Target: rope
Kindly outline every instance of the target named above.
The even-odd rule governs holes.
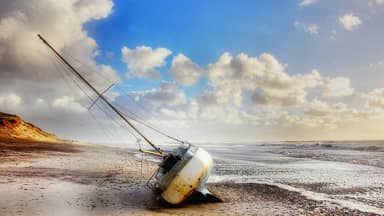
[[[133,117],[128,115],[124,112],[122,112],[125,116],[141,124],[150,129],[151,129],[156,132],[164,136],[177,142],[183,143],[185,141],[182,141],[182,140],[167,134],[159,129],[151,125],[143,120],[141,120],[139,116],[132,112],[128,110],[126,111],[133,115],[136,117]],[[119,104],[115,103],[113,104],[121,109],[124,109]]]
[[[140,119],[140,117],[136,114],[128,110],[127,111],[132,115],[136,117],[133,117],[125,113],[121,112],[123,115],[133,120],[138,123],[143,125],[148,128],[158,133],[159,134],[164,136],[175,141],[182,143],[184,143],[182,140],[175,137],[169,135],[159,129]],[[85,89],[87,89],[86,87],[82,86],[82,84],[77,77],[73,77],[71,72],[69,71],[70,69],[68,65],[64,64],[64,62],[60,61],[59,60],[61,68],[64,68],[64,73],[71,78],[73,82],[83,93],[85,95],[92,101],[94,101],[92,97],[87,92]],[[96,106],[113,121],[118,122],[117,120],[113,118],[101,107],[96,103]],[[138,139],[137,135],[131,131],[129,129],[128,132],[132,135],[137,139]],[[135,101],[136,104],[141,106],[142,108],[143,106]],[[69,54],[70,58],[77,60],[70,55]],[[56,65],[55,64],[56,69],[62,72],[61,70],[56,67]],[[104,79],[109,80],[105,76]],[[127,95],[130,97],[129,93]],[[103,104],[105,107],[105,102]],[[117,103],[116,107],[117,105],[121,108]],[[94,116],[91,117],[94,118]]]
[[[135,117],[130,116],[123,112],[122,113],[127,117],[139,123],[163,136],[180,143],[184,143],[184,141],[178,138],[172,136],[162,131],[154,126],[147,123],[139,116],[137,114],[125,109],[127,111],[131,114],[135,116]],[[135,104],[139,106],[146,111],[149,112],[149,110],[144,106],[132,98],[132,96],[127,93],[122,89],[123,88],[117,87],[121,90],[125,93],[126,93],[125,95],[129,97]],[[91,70],[92,69],[88,66],[83,64],[78,60],[69,54],[69,53],[65,55],[67,55],[73,60],[77,62],[80,66],[83,66]],[[108,78],[98,73],[95,73],[98,75],[104,78],[106,81],[111,82]],[[123,108],[123,107],[119,105],[119,104],[115,102],[114,105],[120,108],[120,112]]]

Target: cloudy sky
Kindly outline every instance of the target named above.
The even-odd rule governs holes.
[[[192,141],[223,142],[242,142],[284,140],[343,140],[384,139],[384,26],[384,0],[330,0],[228,1],[214,0],[210,1],[76,0],[59,1],[51,0],[23,0],[5,1],[0,1],[0,110],[17,114],[49,131],[66,138],[98,142],[132,142],[133,138],[118,129],[119,125],[94,106],[87,112],[94,95],[85,89],[88,96],[78,89],[60,64],[38,38],[37,33],[42,34],[86,77],[101,91],[115,82],[115,87],[107,93],[108,99],[127,113],[133,112],[151,124],[170,134]]]

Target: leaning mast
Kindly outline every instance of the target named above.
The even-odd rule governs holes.
[[[160,154],[162,155],[164,154],[162,150],[151,142],[151,141],[138,130],[123,114],[122,112],[121,112],[106,99],[96,88],[91,85],[89,81],[84,78],[74,67],[51,46],[39,33],[38,36],[41,39],[43,43],[49,47],[51,51],[53,51],[56,56],[66,65],[70,68],[72,72],[76,75],[90,88],[97,94],[98,98],[101,98],[118,116],[122,118],[125,123],[126,123],[138,134],[151,146]]]

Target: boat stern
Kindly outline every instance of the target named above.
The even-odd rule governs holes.
[[[205,185],[213,166],[213,161],[209,153],[202,148],[191,145],[190,146],[176,149],[176,150],[168,155],[161,164],[156,176],[157,184],[161,192],[161,197],[167,202],[171,204],[179,204],[186,200],[191,195],[195,192],[199,192],[202,194],[210,194]]]

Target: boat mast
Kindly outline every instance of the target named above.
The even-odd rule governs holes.
[[[60,55],[40,34],[38,34],[38,37],[42,40],[44,44],[48,46],[60,60],[64,62],[71,70],[73,72],[89,87],[97,94],[97,96],[103,100],[118,116],[122,118],[125,123],[126,123],[136,132],[150,145],[159,153],[163,156],[164,153],[160,148],[155,145],[145,136],[121,113],[118,109],[114,106],[95,88],[75,69],[72,65],[67,62],[65,58]]]

